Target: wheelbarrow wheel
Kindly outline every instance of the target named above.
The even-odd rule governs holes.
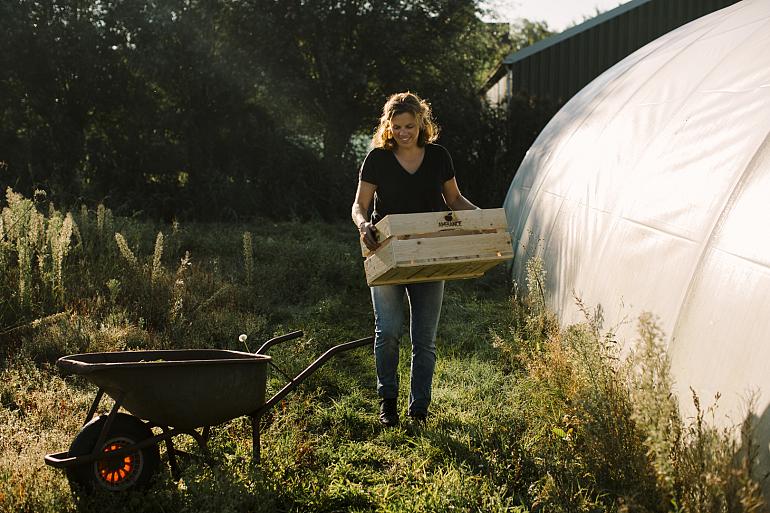
[[[121,491],[146,487],[149,483],[159,464],[159,450],[156,444],[134,451],[120,458],[105,458],[92,462],[67,468],[67,477],[73,490],[88,493],[99,489],[113,491]],[[101,452],[108,453],[140,442],[153,436],[152,430],[138,418],[124,413],[117,413],[106,439],[99,449]],[[69,449],[69,456],[84,456],[92,453],[107,417],[103,416],[94,419],[83,427],[72,443]]]

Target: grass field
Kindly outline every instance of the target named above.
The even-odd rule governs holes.
[[[251,463],[251,426],[243,417],[214,428],[210,447],[216,464],[185,463],[181,481],[172,480],[165,462],[148,491],[73,497],[63,472],[43,465],[43,454],[66,449],[77,433],[96,390],[83,379],[59,374],[53,362],[62,355],[88,351],[208,347],[252,350],[269,337],[301,328],[306,336],[270,350],[277,364],[288,374],[299,372],[328,346],[373,334],[371,307],[354,227],[344,224],[255,221],[239,225],[158,225],[134,219],[113,219],[106,209],[68,214],[21,197],[7,196],[0,226],[0,266],[2,360],[0,370],[0,512],[108,511],[209,512],[291,511],[678,512],[749,512],[764,508],[752,470],[755,452],[750,439],[751,425],[717,431],[700,417],[684,423],[671,396],[667,362],[653,317],[639,319],[639,350],[627,361],[619,361],[612,339],[590,322],[562,330],[536,293],[526,301],[513,296],[502,265],[479,280],[448,282],[437,343],[438,357],[431,415],[424,425],[404,421],[400,427],[386,430],[378,425],[372,350],[360,348],[328,363],[272,411],[262,434],[262,464]],[[403,338],[401,409],[408,395],[409,339]],[[529,286],[535,291],[544,274],[537,262],[531,262]],[[269,379],[269,393],[284,383],[275,371]],[[178,446],[194,451],[193,440],[180,436]]]

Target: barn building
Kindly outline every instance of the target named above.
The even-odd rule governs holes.
[[[507,56],[488,79],[482,89],[491,104],[500,104],[513,93],[523,93],[538,97],[548,97],[561,103],[566,101],[597,76],[628,55],[660,36],[695,19],[736,2],[736,0],[632,0],[582,23]]]

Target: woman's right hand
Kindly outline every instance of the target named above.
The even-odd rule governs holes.
[[[369,250],[374,250],[378,248],[380,244],[377,239],[377,229],[374,224],[369,221],[365,221],[359,224],[359,229],[360,237],[361,239]]]

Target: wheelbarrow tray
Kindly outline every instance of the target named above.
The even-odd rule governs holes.
[[[267,371],[271,356],[228,350],[204,349],[182,350],[122,351],[79,354],[63,357],[56,363],[66,372],[82,376],[103,390],[133,415],[160,426],[172,426],[184,430],[216,425],[253,412],[264,405]]]

